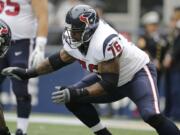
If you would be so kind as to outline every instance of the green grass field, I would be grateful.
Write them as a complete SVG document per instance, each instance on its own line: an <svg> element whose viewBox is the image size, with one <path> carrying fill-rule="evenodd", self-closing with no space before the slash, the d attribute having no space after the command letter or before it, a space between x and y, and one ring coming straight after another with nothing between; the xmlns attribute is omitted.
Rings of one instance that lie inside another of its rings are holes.
<svg viewBox="0 0 180 135"><path fill-rule="evenodd" d="M33 113L30 118L29 120L30 122L28 130L28 135L93 135L93 134L90 129L85 126L77 119L71 115L50 114ZM127 119L122 117L112 118L107 118L101 117L102 123L106 125L109 128L113 135L157 135L157 134L150 126L146 124L140 119ZM12 134L13 133L14 133L16 129L16 125L15 121L17 120L16 115L15 113L10 113L6 112L5 114L5 118L7 122L7 124ZM180 129L180 123L176 123L179 127Z"/></svg>
<svg viewBox="0 0 180 135"><path fill-rule="evenodd" d="M74 126L64 125L56 124L58 125L50 124L32 123L31 122L28 131L28 135L93 135L89 129L85 127L81 126ZM155 132L151 131L143 131L123 129L112 128L110 129L113 134L114 135L158 135ZM7 123L12 133L14 132L16 128L15 123L16 122L9 122Z"/></svg>

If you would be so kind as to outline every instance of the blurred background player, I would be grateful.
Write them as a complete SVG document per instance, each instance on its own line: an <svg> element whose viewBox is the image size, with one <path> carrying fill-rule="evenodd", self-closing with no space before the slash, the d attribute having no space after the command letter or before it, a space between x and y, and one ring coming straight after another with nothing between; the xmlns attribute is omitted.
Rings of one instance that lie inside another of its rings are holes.
<svg viewBox="0 0 180 135"><path fill-rule="evenodd" d="M64 20L66 16L67 11L74 6L78 4L80 4L83 2L80 0L67 0L63 1L59 1L57 5L58 5L57 11L55 19L56 19L57 26L60 26L58 27L63 29L65 24L65 21Z"/></svg>
<svg viewBox="0 0 180 135"><path fill-rule="evenodd" d="M142 20L143 28L143 32L140 36L138 40L138 42L137 46L141 49L145 51L149 56L151 60L155 65L157 70L158 76L157 80L158 86L159 89L160 87L160 81L163 74L163 69L162 62L164 58L166 52L168 48L168 43L166 39L166 36L161 33L160 30L160 18L158 13L154 11L151 11L143 15Z"/></svg>
<svg viewBox="0 0 180 135"><path fill-rule="evenodd" d="M11 29L12 33L12 48L8 52L6 56L0 60L0 69L10 66L16 66L26 68L29 66L34 66L38 63L44 59L45 46L47 41L48 27L48 11L47 0L18 0L14 1L6 0L2 0L1 3L2 4L0 12L0 18L7 22L7 23ZM17 126L16 135L26 135L27 131L28 124L28 120L31 110L31 96L28 91L28 81L19 81L15 79L11 79L12 83L12 88L14 93L16 97L17 105ZM2 83L5 78L4 76L0 76L0 83Z"/></svg>
<svg viewBox="0 0 180 135"><path fill-rule="evenodd" d="M3 56L4 57L8 50L11 44L11 33L10 29L6 23L0 19L0 60ZM4 119L3 110L2 106L0 104L0 135L10 135L10 133L8 127L7 128L6 123Z"/></svg>
<svg viewBox="0 0 180 135"><path fill-rule="evenodd" d="M167 38L170 44L168 51L163 62L163 64L166 70L166 77L165 81L166 89L165 95L166 99L165 110L165 114L169 117L177 121L180 121L180 82L179 84L180 80L180 7L175 7L173 12L171 18L169 25L168 38Z"/></svg>

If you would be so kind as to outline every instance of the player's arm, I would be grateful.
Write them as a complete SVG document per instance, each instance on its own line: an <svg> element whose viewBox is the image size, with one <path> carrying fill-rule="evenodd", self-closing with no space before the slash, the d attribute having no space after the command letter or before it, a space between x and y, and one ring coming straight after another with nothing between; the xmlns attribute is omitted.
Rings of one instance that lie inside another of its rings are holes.
<svg viewBox="0 0 180 135"><path fill-rule="evenodd" d="M119 75L119 60L119 56L115 58L104 62L102 62L98 65L99 71L100 76L101 74L101 79L100 81L85 88L79 88L81 89L76 88L56 87L57 91L53 92L52 95L52 99L54 103L66 103L71 101L72 102L77 100L80 98L88 96L97 96L101 95L105 93L113 92L113 89L117 86Z"/></svg>
<svg viewBox="0 0 180 135"><path fill-rule="evenodd" d="M32 0L31 3L32 8L35 16L36 16L37 20L37 29L36 33L35 48L31 54L29 59L30 65L30 66L34 67L38 65L38 63L45 59L45 47L47 43L48 27L48 1L46 0Z"/></svg>
<svg viewBox="0 0 180 135"><path fill-rule="evenodd" d="M34 69L37 74L40 75L46 74L57 70L73 62L74 62L75 59L71 56L63 49L59 52L54 54L49 57L43 62L40 64Z"/></svg>
<svg viewBox="0 0 180 135"><path fill-rule="evenodd" d="M25 69L17 67L9 67L2 70L2 74L7 76L11 76L17 78L15 79L23 80L39 76L45 74L50 73L59 69L73 62L75 59L68 54L63 48L61 51L55 54L54 54L47 58L36 67L34 68L29 69Z"/></svg>
<svg viewBox="0 0 180 135"><path fill-rule="evenodd" d="M99 74L101 77L101 81L98 82L86 88L91 96L95 96L103 94L105 92L109 92L113 91L113 90L117 85L119 77L119 56L115 58L114 59L102 62L99 64L98 65L98 70Z"/></svg>
<svg viewBox="0 0 180 135"><path fill-rule="evenodd" d="M48 1L46 0L32 0L32 8L36 17L37 17L38 26L37 33L37 37L42 37L46 38L48 33Z"/></svg>
<svg viewBox="0 0 180 135"><path fill-rule="evenodd" d="M89 86L84 88L75 88L71 87L69 88L61 87L55 88L58 90L54 92L52 94L52 99L54 103L63 103L72 102L84 97L91 96L98 96L107 92L108 93L112 92L113 90L117 85L119 77L119 58L121 55L123 50L123 46L120 44L124 44L123 43L119 37L117 36L112 39L110 39L110 41L103 45L103 51L102 55L100 55L96 56L101 61L98 65L98 71L101 78L101 80L100 81ZM99 53L99 49L96 53L98 54ZM99 58L98 56L99 56L101 57Z"/></svg>

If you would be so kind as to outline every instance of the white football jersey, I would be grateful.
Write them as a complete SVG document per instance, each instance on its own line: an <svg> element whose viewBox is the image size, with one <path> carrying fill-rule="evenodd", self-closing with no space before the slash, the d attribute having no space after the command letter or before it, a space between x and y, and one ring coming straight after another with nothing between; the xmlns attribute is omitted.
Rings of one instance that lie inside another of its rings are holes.
<svg viewBox="0 0 180 135"><path fill-rule="evenodd" d="M1 0L0 17L3 20L10 26L12 33L12 39L15 40L27 38L34 38L36 35L37 24L37 20L33 12L31 4L31 0Z"/></svg>
<svg viewBox="0 0 180 135"><path fill-rule="evenodd" d="M133 76L150 61L150 60L147 54L138 48L132 43L128 41L127 40L127 39L120 34L111 27L108 24L101 20L98 27L93 35L91 40L90 41L88 50L86 55L84 55L77 49L72 49L65 40L64 38L63 40L64 48L67 53L79 60L79 61L82 66L82 67L91 72L97 72L98 68L98 63L112 59L117 56L120 55L119 62L120 71L119 76L118 86L121 86L132 80Z"/></svg>

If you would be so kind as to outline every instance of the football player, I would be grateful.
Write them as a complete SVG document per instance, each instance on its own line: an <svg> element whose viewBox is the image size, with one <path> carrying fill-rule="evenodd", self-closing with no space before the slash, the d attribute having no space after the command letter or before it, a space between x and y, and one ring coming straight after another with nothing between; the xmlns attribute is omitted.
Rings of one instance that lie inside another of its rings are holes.
<svg viewBox="0 0 180 135"><path fill-rule="evenodd" d="M56 91L52 93L52 98L53 102L58 104L65 103L66 107L79 119L97 135L111 135L110 131L101 123L97 112L92 104L93 103L108 103L119 100L125 97L129 97L137 106L143 120L155 129L159 135L180 135L180 132L176 125L161 114L159 107L157 87L156 81L157 75L155 67L150 61L148 55L136 47L133 43L129 42L120 34L105 22L101 20L94 9L87 5L77 5L69 10L66 16L66 25L62 40L64 45L63 49L59 52L49 57L35 68L26 69L15 67L11 67L4 69L2 73L5 75L11 76L21 80L25 80L40 75L55 71L77 60L79 61L83 68L93 73L86 77L75 85L69 86L58 86Z"/></svg>
<svg viewBox="0 0 180 135"><path fill-rule="evenodd" d="M47 41L48 23L47 0L1 0L0 3L1 3L0 14L0 18L4 20L8 24L11 29L12 33L12 46L5 57L0 60L0 70L6 67L13 66L24 68L28 68L28 66L35 66L44 58L45 46ZM15 94L17 103L17 128L16 135L23 135L27 134L28 120L31 110L31 96L28 92L28 80L20 81L16 79L11 79L12 83L12 89ZM2 83L6 76L0 76L0 83Z"/></svg>
<svg viewBox="0 0 180 135"><path fill-rule="evenodd" d="M4 57L6 54L11 44L11 32L9 27L4 21L0 19L0 59ZM6 123L4 119L3 110L2 106L0 104L0 135L10 135L10 133L8 127L7 128Z"/></svg>

